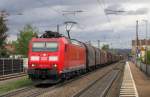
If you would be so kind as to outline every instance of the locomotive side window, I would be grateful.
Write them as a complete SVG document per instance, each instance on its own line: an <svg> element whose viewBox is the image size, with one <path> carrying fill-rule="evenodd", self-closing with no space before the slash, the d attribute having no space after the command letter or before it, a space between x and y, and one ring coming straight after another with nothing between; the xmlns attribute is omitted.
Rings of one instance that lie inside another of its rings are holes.
<svg viewBox="0 0 150 97"><path fill-rule="evenodd" d="M58 43L56 42L34 42L32 45L32 50L33 52L46 51L54 52L58 50Z"/></svg>

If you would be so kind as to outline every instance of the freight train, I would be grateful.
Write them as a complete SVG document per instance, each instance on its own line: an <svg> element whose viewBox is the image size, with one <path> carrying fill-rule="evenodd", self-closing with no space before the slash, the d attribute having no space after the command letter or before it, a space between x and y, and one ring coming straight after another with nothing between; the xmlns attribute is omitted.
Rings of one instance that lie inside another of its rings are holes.
<svg viewBox="0 0 150 97"><path fill-rule="evenodd" d="M113 54L109 52L104 51L89 44L84 43L74 39L69 39L66 37L55 32L48 31L40 37L38 38L33 38L30 42L29 46L28 63L28 74L32 81L36 82L45 83L56 83L60 81L71 77L75 75L77 75L88 72L89 71L95 70L97 68L106 65L116 62L122 59L122 56Z"/></svg>

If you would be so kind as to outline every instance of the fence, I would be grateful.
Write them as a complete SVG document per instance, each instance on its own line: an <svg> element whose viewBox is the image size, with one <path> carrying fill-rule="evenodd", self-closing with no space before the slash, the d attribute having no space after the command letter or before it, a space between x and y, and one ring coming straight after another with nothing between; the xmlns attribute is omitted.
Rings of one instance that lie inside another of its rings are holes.
<svg viewBox="0 0 150 97"><path fill-rule="evenodd" d="M23 72L23 59L16 59L4 58L0 58L0 75L5 75L15 73Z"/></svg>
<svg viewBox="0 0 150 97"><path fill-rule="evenodd" d="M143 63L137 61L136 64L139 69L149 76L150 76L150 65L148 63L147 65Z"/></svg>

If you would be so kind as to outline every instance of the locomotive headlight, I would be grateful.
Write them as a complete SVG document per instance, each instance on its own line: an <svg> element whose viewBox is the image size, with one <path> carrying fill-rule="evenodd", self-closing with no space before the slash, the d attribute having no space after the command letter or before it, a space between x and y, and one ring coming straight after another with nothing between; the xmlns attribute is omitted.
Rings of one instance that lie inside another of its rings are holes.
<svg viewBox="0 0 150 97"><path fill-rule="evenodd" d="M49 61L58 61L58 56L49 56Z"/></svg>
<svg viewBox="0 0 150 97"><path fill-rule="evenodd" d="M33 64L30 66L34 67L37 65Z"/></svg>
<svg viewBox="0 0 150 97"><path fill-rule="evenodd" d="M31 56L30 60L31 59L33 61L39 61L40 57L38 56Z"/></svg>
<svg viewBox="0 0 150 97"><path fill-rule="evenodd" d="M56 68L57 66L57 64L55 64L52 66Z"/></svg>

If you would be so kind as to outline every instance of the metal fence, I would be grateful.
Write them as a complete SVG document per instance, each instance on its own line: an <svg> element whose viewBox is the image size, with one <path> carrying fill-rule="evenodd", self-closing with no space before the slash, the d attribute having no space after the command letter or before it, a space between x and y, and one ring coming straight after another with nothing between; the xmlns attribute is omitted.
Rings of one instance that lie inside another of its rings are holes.
<svg viewBox="0 0 150 97"><path fill-rule="evenodd" d="M150 76L150 65L148 63L147 65L143 63L137 61L136 64L139 69L149 76Z"/></svg>
<svg viewBox="0 0 150 97"><path fill-rule="evenodd" d="M4 75L16 73L23 72L23 59L16 59L4 58L0 58L0 75Z"/></svg>

